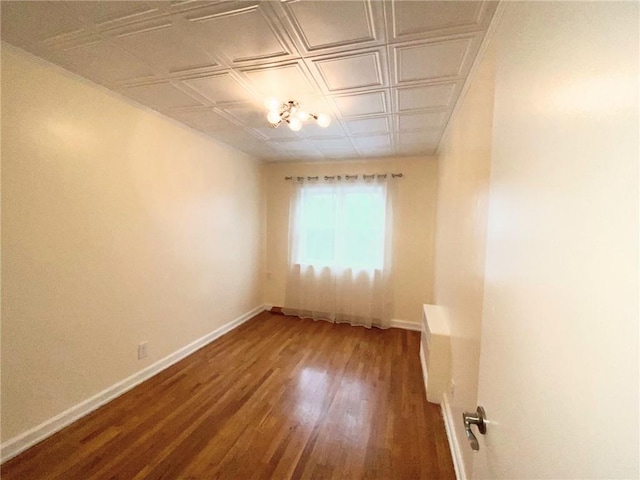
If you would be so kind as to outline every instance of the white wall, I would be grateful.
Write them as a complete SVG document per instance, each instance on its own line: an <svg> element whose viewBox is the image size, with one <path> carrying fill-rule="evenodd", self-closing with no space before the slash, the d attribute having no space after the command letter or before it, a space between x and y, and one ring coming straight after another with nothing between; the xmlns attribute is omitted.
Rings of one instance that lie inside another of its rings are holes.
<svg viewBox="0 0 640 480"><path fill-rule="evenodd" d="M639 57L639 4L635 2L515 2L508 5L496 37L495 96L480 369L479 400L491 421L472 476L479 478L639 478L639 300L638 265Z"/></svg>
<svg viewBox="0 0 640 480"><path fill-rule="evenodd" d="M289 184L284 180L284 176L349 174L360 173L403 172L404 177L396 180L398 188L397 202L394 206L394 249L393 254L394 276L394 319L417 323L421 321L422 304L431 303L433 274L433 249L435 234L435 220L437 189L437 163L433 157L413 157L382 160L303 163L272 163L264 166L264 174L267 209L267 262L265 284L265 301L271 305L283 306L288 268L288 260Z"/></svg>
<svg viewBox="0 0 640 480"><path fill-rule="evenodd" d="M460 420L463 410L473 411L476 405L481 333L489 178L490 173L494 83L493 70L493 52L490 48L486 53L473 78L472 84L462 99L441 141L438 151L438 207L436 237L434 303L444 306L451 336L451 375L455 385L453 393L449 390L446 395L458 439L465 439L464 427ZM463 443L461 450L465 470L470 471L472 464L472 451Z"/></svg>
<svg viewBox="0 0 640 480"><path fill-rule="evenodd" d="M261 284L262 200L259 162L161 116L136 107L90 83L28 57L3 44L2 59L2 436L3 442L31 428L262 304ZM148 340L149 358L137 360L137 344Z"/></svg>

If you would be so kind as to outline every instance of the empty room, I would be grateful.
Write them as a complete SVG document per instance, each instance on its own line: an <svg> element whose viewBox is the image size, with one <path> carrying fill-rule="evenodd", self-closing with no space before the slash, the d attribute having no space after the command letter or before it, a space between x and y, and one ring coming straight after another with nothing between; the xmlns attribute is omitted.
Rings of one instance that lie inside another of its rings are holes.
<svg viewBox="0 0 640 480"><path fill-rule="evenodd" d="M0 475L3 480L172 479L640 479L640 187L640 2L432 1L428 0L0 1L1 226Z"/></svg>

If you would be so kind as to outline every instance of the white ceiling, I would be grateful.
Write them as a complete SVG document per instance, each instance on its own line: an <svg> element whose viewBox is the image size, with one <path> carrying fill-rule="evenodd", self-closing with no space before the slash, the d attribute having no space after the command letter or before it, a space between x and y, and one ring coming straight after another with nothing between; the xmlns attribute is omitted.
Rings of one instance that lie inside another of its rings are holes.
<svg viewBox="0 0 640 480"><path fill-rule="evenodd" d="M436 148L494 12L496 2L472 1L327 0L219 1L207 2L199 1L1 1L3 40L78 74L250 154L266 160L284 161L432 154ZM297 99L307 111L329 113L333 124L326 130L308 122L300 132L292 132L285 124L273 130L266 120L265 98L273 95L284 101Z"/></svg>

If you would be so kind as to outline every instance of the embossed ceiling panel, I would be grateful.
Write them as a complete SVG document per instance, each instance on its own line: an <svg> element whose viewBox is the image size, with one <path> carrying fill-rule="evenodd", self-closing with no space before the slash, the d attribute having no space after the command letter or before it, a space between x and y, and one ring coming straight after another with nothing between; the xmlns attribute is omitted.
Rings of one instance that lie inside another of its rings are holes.
<svg viewBox="0 0 640 480"><path fill-rule="evenodd" d="M299 132L295 132L287 128L261 127L254 129L258 135L260 135L270 140L295 140L300 139Z"/></svg>
<svg viewBox="0 0 640 480"><path fill-rule="evenodd" d="M439 80L459 77L467 72L474 58L470 55L471 51L476 50L479 45L479 39L474 36L449 40L404 44L391 47L392 54L396 66L394 79L396 84L401 84Z"/></svg>
<svg viewBox="0 0 640 480"><path fill-rule="evenodd" d="M438 112L428 112L409 114L402 114L397 116L398 124L397 131L422 131L434 129L441 130L448 116L448 111L440 111Z"/></svg>
<svg viewBox="0 0 640 480"><path fill-rule="evenodd" d="M81 31L83 24L79 19L66 14L66 10L61 9L48 2L13 2L9 8L2 8L2 40L11 39L14 44L22 43L35 45L39 42L62 35Z"/></svg>
<svg viewBox="0 0 640 480"><path fill-rule="evenodd" d="M230 118L237 122L237 123L246 127L254 128L269 127L268 122L265 122L265 115L262 106L251 103L244 103L233 105L221 106L220 110L226 114Z"/></svg>
<svg viewBox="0 0 640 480"><path fill-rule="evenodd" d="M163 111L175 108L194 107L201 105L197 100L168 83L162 83L160 84L154 84L129 87L125 89L132 97L138 100L142 103L152 105L159 110Z"/></svg>
<svg viewBox="0 0 640 480"><path fill-rule="evenodd" d="M439 140L440 136L439 132L401 132L398 134L399 140L402 144L417 144L430 146L435 146Z"/></svg>
<svg viewBox="0 0 640 480"><path fill-rule="evenodd" d="M312 139L316 139L328 137L345 137L345 130L341 127L339 123L335 122L325 128L323 128L314 123L311 123L307 125L299 132L303 137Z"/></svg>
<svg viewBox="0 0 640 480"><path fill-rule="evenodd" d="M165 21L159 24L146 24L135 30L124 31L118 35L116 42L127 50L135 52L153 65L170 73L186 72L206 68L213 68L218 65L215 60L196 44L184 39L177 29Z"/></svg>
<svg viewBox="0 0 640 480"><path fill-rule="evenodd" d="M388 133L390 129L388 117L384 116L385 117L369 118L358 120L353 120L344 122L348 130L351 135L358 135L376 133Z"/></svg>
<svg viewBox="0 0 640 480"><path fill-rule="evenodd" d="M382 49L362 53L348 54L326 58L315 59L311 62L315 67L320 77L319 83L327 87L327 93L339 92L356 89L379 88L387 86L386 52Z"/></svg>
<svg viewBox="0 0 640 480"><path fill-rule="evenodd" d="M305 53L309 53L329 49L352 49L381 43L384 39L381 2L368 0L322 1L308 1L291 0L282 2L282 7Z"/></svg>
<svg viewBox="0 0 640 480"><path fill-rule="evenodd" d="M348 0L118 1L24 1L2 0L1 5L1 40L56 64L247 153L269 161L287 161L433 154L454 108L496 8L496 2L478 1ZM297 133L284 124L273 130L266 120L265 97L276 96L282 101L297 100L306 112L328 114L333 121L325 129L310 121Z"/></svg>
<svg viewBox="0 0 640 480"><path fill-rule="evenodd" d="M308 141L299 139L293 140L271 141L269 145L279 150L286 152L302 152L308 149L312 149L313 151L313 146Z"/></svg>
<svg viewBox="0 0 640 480"><path fill-rule="evenodd" d="M135 20L139 20L141 17L159 12L160 2L128 1L76 1L72 2L68 2L68 8L81 19L92 24L101 25L107 23L112 23Z"/></svg>
<svg viewBox="0 0 640 480"><path fill-rule="evenodd" d="M400 112L420 110L424 109L443 108L450 107L453 99L453 95L456 90L456 84L448 83L448 84L419 86L399 88L394 90L396 97L396 109Z"/></svg>
<svg viewBox="0 0 640 480"><path fill-rule="evenodd" d="M381 147L391 147L391 137L388 135L368 135L366 136L362 136L354 137L353 141L358 149L364 149L370 151L376 148Z"/></svg>
<svg viewBox="0 0 640 480"><path fill-rule="evenodd" d="M339 138L313 139L309 140L312 145L317 149L321 151L323 150L342 149L347 149L352 147L350 139L343 137Z"/></svg>
<svg viewBox="0 0 640 480"><path fill-rule="evenodd" d="M337 159L341 159L350 158L358 155L358 151L354 148L348 148L346 149L339 149L331 150L327 149L323 150L322 155L325 159L330 159L332 160Z"/></svg>
<svg viewBox="0 0 640 480"><path fill-rule="evenodd" d="M363 93L348 95L335 96L334 100L342 117L347 118L351 118L369 115L383 114L387 112L388 105L387 92L383 90L369 93Z"/></svg>
<svg viewBox="0 0 640 480"><path fill-rule="evenodd" d="M185 80L183 83L202 95L215 104L238 102L253 100L254 95L229 73L223 74L215 75Z"/></svg>
<svg viewBox="0 0 640 480"><path fill-rule="evenodd" d="M485 3L477 1L439 1L435 0L423 1L401 1L391 0L385 2L387 26L391 41L401 41L419 37L423 38L471 32L486 28L488 14Z"/></svg>
<svg viewBox="0 0 640 480"><path fill-rule="evenodd" d="M273 61L285 59L293 55L289 52L292 48L287 45L285 33L280 31L273 25L263 6L259 3L251 4L247 2L233 2L234 8L228 8L226 4L216 5L210 10L198 11L188 15L189 26L187 32L197 36L204 48L214 52L218 52L225 57L227 61L233 64L239 64L254 61ZM226 9L220 12L220 8Z"/></svg>
<svg viewBox="0 0 640 480"><path fill-rule="evenodd" d="M108 84L112 84L128 80L150 78L154 77L154 72L151 67L112 43L101 41L81 45L56 52L56 57L63 66L81 70L85 76L93 80L101 80Z"/></svg>
<svg viewBox="0 0 640 480"><path fill-rule="evenodd" d="M244 75L249 81L257 92L265 98L275 96L285 101L295 98L300 101L302 95L317 94L317 88L302 64L297 62L280 65L243 70Z"/></svg>

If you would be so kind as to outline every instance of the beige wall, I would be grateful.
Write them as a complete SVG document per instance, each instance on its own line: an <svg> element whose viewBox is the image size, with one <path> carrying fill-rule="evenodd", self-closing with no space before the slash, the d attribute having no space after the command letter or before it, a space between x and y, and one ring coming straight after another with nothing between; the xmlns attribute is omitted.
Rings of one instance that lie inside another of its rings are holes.
<svg viewBox="0 0 640 480"><path fill-rule="evenodd" d="M289 200L289 187L283 176L387 172L402 172L405 178L399 179L398 201L394 209L394 310L393 319L416 322L420 321L422 304L432 302L433 252L437 179L437 165L434 158L420 158L403 158L361 162L312 163L280 163L263 166L267 211L267 247L265 297L267 303L282 306L284 301L287 267Z"/></svg>
<svg viewBox="0 0 640 480"><path fill-rule="evenodd" d="M472 84L459 105L441 142L438 152L439 173L434 292L434 303L445 307L451 333L452 378L455 384L454 391L447 394L455 424L457 438L466 439L462 422L458 421L464 410L473 410L476 404L483 298L488 193L491 156L494 76L493 67L493 52L488 50L474 75ZM463 445L461 450L465 464L469 470L472 460L472 451Z"/></svg>
<svg viewBox="0 0 640 480"><path fill-rule="evenodd" d="M131 105L100 88L3 46L2 68L2 437L5 441L67 409L261 304L261 241L262 215L259 162L156 114ZM137 360L137 344L148 340L149 358Z"/></svg>

